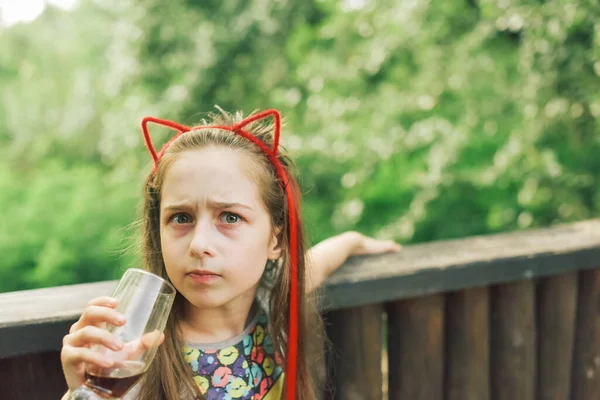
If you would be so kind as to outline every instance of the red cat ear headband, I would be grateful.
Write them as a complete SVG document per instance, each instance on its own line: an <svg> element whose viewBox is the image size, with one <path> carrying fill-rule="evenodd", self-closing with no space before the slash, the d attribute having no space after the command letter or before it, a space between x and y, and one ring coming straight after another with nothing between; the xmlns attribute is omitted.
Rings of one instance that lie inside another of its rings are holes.
<svg viewBox="0 0 600 400"><path fill-rule="evenodd" d="M289 329L286 380L286 396L287 400L295 400L295 396L298 344L298 315L299 311L298 298L298 265L297 242L297 216L293 190L284 168L277 158L281 125L281 117L279 112L273 108L251 116L231 126L203 126L192 128L198 130L211 128L230 131L247 139L256 144L266 155L276 170L280 183L286 193L288 209L288 217L290 228L291 279L289 313ZM166 120L150 117L144 117L141 124L146 145L153 159L153 173L157 168L158 164L165 151L173 141L183 134L193 129L190 127ZM275 122L274 137L272 148L270 148L260 140L243 129L248 124L273 116ZM168 127L179 132L166 143L157 154L151 139L147 126L149 122Z"/></svg>

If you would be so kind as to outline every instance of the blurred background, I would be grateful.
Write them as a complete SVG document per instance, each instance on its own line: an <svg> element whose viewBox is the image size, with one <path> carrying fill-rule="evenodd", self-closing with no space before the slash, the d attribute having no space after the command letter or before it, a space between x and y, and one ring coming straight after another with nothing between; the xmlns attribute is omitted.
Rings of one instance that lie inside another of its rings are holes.
<svg viewBox="0 0 600 400"><path fill-rule="evenodd" d="M297 162L304 194L305 222L311 244L347 229L410 243L529 228L596 217L600 208L600 4L591 0L518 1L508 0L217 0L0 0L0 292L118 278L125 268L135 265L142 181L151 167L139 127L140 118L148 114L194 125L217 104L229 111L279 108L287 122L281 140ZM157 131L162 141L168 140L168 131Z"/></svg>

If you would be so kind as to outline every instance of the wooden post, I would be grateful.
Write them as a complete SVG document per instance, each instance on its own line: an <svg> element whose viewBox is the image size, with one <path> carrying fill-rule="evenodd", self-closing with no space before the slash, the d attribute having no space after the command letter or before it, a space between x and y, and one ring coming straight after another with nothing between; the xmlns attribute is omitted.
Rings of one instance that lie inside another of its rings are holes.
<svg viewBox="0 0 600 400"><path fill-rule="evenodd" d="M491 384L493 400L535 400L535 367L536 363L535 328L535 301L534 284L530 279L518 282L496 286L492 288L491 364Z"/></svg>
<svg viewBox="0 0 600 400"><path fill-rule="evenodd" d="M572 272L567 274L553 277L542 278L538 285L537 301L538 317L538 342L537 387L538 393L536 397L540 400L568 400L570 392L572 356L573 350L577 298L577 274Z"/></svg>
<svg viewBox="0 0 600 400"><path fill-rule="evenodd" d="M441 400L443 396L443 377L444 349L443 342L444 320L444 297L440 294L400 301L390 305L388 313L389 392L389 400Z"/></svg>
<svg viewBox="0 0 600 400"><path fill-rule="evenodd" d="M573 356L572 399L581 400L597 400L600 396L600 270L580 271L575 347Z"/></svg>
<svg viewBox="0 0 600 400"><path fill-rule="evenodd" d="M489 308L488 287L481 287L450 293L446 297L446 400L489 400L490 396L489 389Z"/></svg>
<svg viewBox="0 0 600 400"><path fill-rule="evenodd" d="M328 319L328 336L332 345L329 364L333 370L329 372L330 382L334 382L333 394L329 394L328 398L343 400L382 400L382 376L381 361L382 339L382 320L383 306L377 304L348 309L335 310L330 313Z"/></svg>

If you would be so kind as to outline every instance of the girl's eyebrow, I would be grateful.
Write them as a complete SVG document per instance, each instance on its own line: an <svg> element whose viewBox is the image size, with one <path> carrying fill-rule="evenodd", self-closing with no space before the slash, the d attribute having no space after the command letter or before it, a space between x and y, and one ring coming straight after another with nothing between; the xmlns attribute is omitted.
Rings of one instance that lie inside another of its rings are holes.
<svg viewBox="0 0 600 400"><path fill-rule="evenodd" d="M249 210L254 210L249 206L241 203L233 202L228 202L214 201L212 200L207 203L214 208L243 208Z"/></svg>
<svg viewBox="0 0 600 400"><path fill-rule="evenodd" d="M230 208L241 208L246 209L252 211L253 208L247 205L241 203L235 202L225 202L221 201L209 200L208 205L213 208L225 209ZM164 207L163 211L169 211L186 209L194 206L189 202L181 202L177 203L170 204Z"/></svg>
<svg viewBox="0 0 600 400"><path fill-rule="evenodd" d="M186 209L191 207L191 204L188 202L181 202L177 203L173 203L168 205L163 208L163 211L172 211Z"/></svg>

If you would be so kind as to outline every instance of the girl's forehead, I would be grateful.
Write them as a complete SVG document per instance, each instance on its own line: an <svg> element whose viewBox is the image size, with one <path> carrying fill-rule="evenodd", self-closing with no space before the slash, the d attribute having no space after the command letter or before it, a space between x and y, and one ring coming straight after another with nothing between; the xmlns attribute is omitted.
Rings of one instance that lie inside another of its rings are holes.
<svg viewBox="0 0 600 400"><path fill-rule="evenodd" d="M211 199L224 202L237 202L243 204L254 203L254 205L262 203L259 187L253 172L256 168L255 161L248 155L238 150L222 147L209 147L204 149L183 151L167 169L162 186L162 201L177 201L197 199Z"/></svg>

